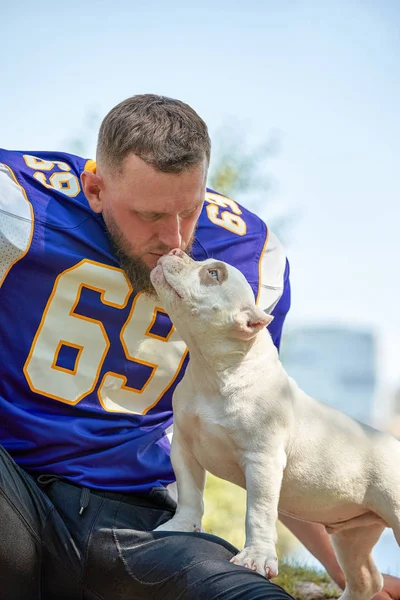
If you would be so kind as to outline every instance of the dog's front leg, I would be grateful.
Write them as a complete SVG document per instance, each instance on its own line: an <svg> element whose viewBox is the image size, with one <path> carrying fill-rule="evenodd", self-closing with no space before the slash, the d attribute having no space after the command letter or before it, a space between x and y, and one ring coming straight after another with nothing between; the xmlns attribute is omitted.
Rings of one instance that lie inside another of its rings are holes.
<svg viewBox="0 0 400 600"><path fill-rule="evenodd" d="M201 531L201 523L204 511L203 497L205 482L205 470L199 463L190 451L184 445L181 440L179 430L175 430L171 446L171 460L177 481L178 495L178 503L177 510L173 518L157 528L155 531Z"/></svg>
<svg viewBox="0 0 400 600"><path fill-rule="evenodd" d="M244 549L230 560L234 563L245 566L269 578L275 577L278 572L278 560L276 550L277 535L276 524L278 516L278 506L284 468L286 464L286 455L284 449L280 448L265 455L260 453L248 454L245 458L244 468L245 472L247 495L246 526L246 540Z"/></svg>

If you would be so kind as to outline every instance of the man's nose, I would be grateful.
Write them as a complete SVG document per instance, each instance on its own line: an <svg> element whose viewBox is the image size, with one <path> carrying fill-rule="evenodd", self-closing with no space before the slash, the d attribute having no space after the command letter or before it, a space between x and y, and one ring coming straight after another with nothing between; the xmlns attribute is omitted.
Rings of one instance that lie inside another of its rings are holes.
<svg viewBox="0 0 400 600"><path fill-rule="evenodd" d="M166 246L170 248L180 248L182 241L182 237L180 227L180 221L178 217L177 218L164 223L162 230L159 236L160 241Z"/></svg>

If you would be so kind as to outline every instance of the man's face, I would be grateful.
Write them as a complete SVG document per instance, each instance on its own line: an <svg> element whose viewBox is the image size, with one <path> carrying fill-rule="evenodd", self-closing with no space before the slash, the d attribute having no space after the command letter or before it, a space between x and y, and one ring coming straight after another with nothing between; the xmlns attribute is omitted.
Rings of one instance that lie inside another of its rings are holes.
<svg viewBox="0 0 400 600"><path fill-rule="evenodd" d="M159 257L176 247L188 252L194 237L195 228L204 202L207 171L206 162L177 174L160 172L132 153L125 159L121 174L98 169L97 174L85 173L82 177L83 188L93 210L102 214L111 240L122 267L127 273L137 291L142 290L154 292L149 275L151 269L156 265Z"/></svg>

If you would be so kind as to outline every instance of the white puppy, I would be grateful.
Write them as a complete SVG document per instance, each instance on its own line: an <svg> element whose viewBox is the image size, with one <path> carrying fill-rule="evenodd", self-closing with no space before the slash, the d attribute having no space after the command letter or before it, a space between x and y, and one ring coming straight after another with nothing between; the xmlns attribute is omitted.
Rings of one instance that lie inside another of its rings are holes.
<svg viewBox="0 0 400 600"><path fill-rule="evenodd" d="M277 574L276 523L278 511L300 519L324 524L329 533L346 578L345 600L367 600L382 588L382 579L373 562L371 551L386 525L392 528L400 544L400 443L392 437L364 425L305 394L285 372L266 327L273 319L255 305L253 292L241 272L228 264L211 259L196 263L180 250L174 250L161 259L151 274L151 280L165 308L190 351L189 366L173 397L174 427L171 457L178 484L178 508L175 516L157 530L195 531L200 529L203 512L203 493L206 470L247 489L246 540L244 549L231 561L246 566L270 578Z"/></svg>

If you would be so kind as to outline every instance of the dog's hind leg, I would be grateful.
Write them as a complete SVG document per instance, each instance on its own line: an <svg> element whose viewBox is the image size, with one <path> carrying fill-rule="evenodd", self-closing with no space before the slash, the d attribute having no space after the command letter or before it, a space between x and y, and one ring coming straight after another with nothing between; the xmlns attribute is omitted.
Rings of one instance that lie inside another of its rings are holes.
<svg viewBox="0 0 400 600"><path fill-rule="evenodd" d="M400 443L393 439L387 449L385 446L385 453L381 452L380 458L380 469L374 473L374 476L370 478L370 483L367 489L364 499L364 505L380 517L386 526L392 529L398 545L400 546L400 475L398 466L400 462Z"/></svg>
<svg viewBox="0 0 400 600"><path fill-rule="evenodd" d="M375 564L371 554L372 549L378 540L384 528L381 523L367 526L341 530L331 535L331 540L339 563L344 573L346 582L346 588L339 600L370 600L374 594L378 593L382 589L383 583L383 579Z"/></svg>
<svg viewBox="0 0 400 600"><path fill-rule="evenodd" d="M390 510L386 510L388 506L384 506L379 507L380 516L385 519L388 527L392 529L396 540L398 545L400 546L400 507L397 503L397 506L390 506Z"/></svg>

